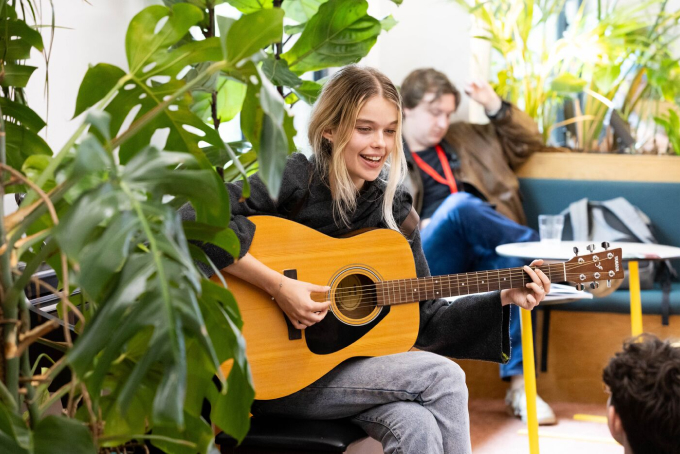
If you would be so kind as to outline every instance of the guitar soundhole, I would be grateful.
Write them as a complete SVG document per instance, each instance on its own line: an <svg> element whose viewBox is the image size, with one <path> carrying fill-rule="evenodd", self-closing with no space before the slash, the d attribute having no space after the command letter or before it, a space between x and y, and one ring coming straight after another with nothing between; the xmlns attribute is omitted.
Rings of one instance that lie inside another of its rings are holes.
<svg viewBox="0 0 680 454"><path fill-rule="evenodd" d="M338 309L344 316L350 319L362 319L372 313L376 305L377 301L375 286L373 282L369 277L359 274L355 274L344 277L335 289L335 302Z"/></svg>

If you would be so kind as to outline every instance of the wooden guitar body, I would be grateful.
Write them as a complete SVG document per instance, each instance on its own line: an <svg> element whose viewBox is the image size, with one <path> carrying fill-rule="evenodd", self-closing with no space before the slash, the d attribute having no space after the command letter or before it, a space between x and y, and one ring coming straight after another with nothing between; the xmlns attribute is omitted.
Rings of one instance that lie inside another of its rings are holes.
<svg viewBox="0 0 680 454"><path fill-rule="evenodd" d="M521 267L417 278L412 251L406 239L397 232L385 229L373 230L342 239L332 238L302 225L278 217L257 216L249 218L257 227L249 252L267 266L294 279L332 287L328 294L311 294L316 301L331 300L331 308L323 320L304 330L296 330L269 295L257 287L223 272L227 284L237 300L244 323L243 331L257 399L266 400L287 396L311 384L348 358L385 355L408 351L415 344L419 327L419 305L414 303L422 300L524 287L532 280ZM623 279L622 249L607 250L609 244L603 243L604 251L575 257L568 261L538 266L553 281L575 282L580 290L588 280L596 287L598 280ZM231 362L221 365L226 377L229 371Z"/></svg>
<svg viewBox="0 0 680 454"><path fill-rule="evenodd" d="M225 278L238 303L244 323L243 331L257 399L274 399L291 394L314 382L348 358L366 356L379 356L408 351L414 344L419 330L419 304L382 305L382 297L373 282L416 278L416 272L413 256L407 240L397 232L385 229L368 231L349 238L336 239L291 221L271 216L256 216L249 219L256 224L256 232L249 252L268 267L301 281L330 286L331 309L323 321L305 330L295 330L287 324L285 316L271 296L257 287L223 272ZM223 368L225 375L230 367L226 362ZM318 294L317 300L323 300L322 294Z"/></svg>

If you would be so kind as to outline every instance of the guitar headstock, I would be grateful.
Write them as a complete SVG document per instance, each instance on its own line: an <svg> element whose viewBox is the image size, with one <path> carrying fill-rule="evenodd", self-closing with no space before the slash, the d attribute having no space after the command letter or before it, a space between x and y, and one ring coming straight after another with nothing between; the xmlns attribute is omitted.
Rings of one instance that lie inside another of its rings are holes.
<svg viewBox="0 0 680 454"><path fill-rule="evenodd" d="M607 286L610 287L612 279L624 279L624 272L622 264L622 251L620 248L608 250L609 244L605 242L602 245L604 250L600 252L594 252L594 245L589 245L587 249L592 253L586 255L576 256L565 263L565 273L568 281L575 283L577 289L583 290L586 283L590 282L593 289L598 287L598 281L607 281ZM574 247L574 252L578 255L578 249Z"/></svg>

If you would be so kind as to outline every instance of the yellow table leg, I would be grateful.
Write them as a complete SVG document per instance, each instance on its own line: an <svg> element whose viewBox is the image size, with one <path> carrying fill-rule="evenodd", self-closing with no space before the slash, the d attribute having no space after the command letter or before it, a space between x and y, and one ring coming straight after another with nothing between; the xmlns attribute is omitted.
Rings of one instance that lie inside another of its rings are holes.
<svg viewBox="0 0 680 454"><path fill-rule="evenodd" d="M628 264L631 313L631 321L632 335L635 336L642 334L643 330L642 317L641 298L640 291L639 270L637 261L630 261Z"/></svg>
<svg viewBox="0 0 680 454"><path fill-rule="evenodd" d="M536 399L537 394L536 383L534 355L533 336L531 312L524 309L520 309L521 315L522 340L523 362L523 367L525 386L525 391L527 402L527 417L530 454L539 454L538 420L537 420Z"/></svg>

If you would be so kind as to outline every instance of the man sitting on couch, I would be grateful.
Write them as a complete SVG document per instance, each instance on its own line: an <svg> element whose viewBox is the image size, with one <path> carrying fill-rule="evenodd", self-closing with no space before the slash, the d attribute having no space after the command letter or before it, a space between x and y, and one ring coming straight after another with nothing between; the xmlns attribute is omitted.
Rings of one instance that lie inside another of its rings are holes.
<svg viewBox="0 0 680 454"><path fill-rule="evenodd" d="M525 114L500 98L487 82L469 84L465 92L485 108L491 124L481 125L460 122L449 124L449 118L460 104L460 93L444 74L433 69L421 69L411 72L400 86L404 113L403 130L406 155L409 167L409 186L414 199L414 205L422 220L421 227L422 244L432 275L450 274L521 266L525 264L523 260L498 256L494 249L500 244L538 240L536 232L526 226L514 169L543 145L536 124ZM512 310L510 323L511 357L509 362L501 366L501 377L511 383L506 397L509 412L526 422L526 400L524 388L519 310ZM555 424L557 420L551 408L539 396L537 409L539 424Z"/></svg>

